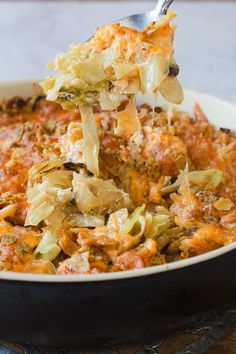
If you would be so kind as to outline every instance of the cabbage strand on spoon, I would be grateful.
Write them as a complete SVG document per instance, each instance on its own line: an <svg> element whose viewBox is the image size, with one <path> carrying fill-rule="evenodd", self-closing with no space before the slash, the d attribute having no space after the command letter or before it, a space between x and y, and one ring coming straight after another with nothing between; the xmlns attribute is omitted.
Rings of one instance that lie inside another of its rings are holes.
<svg viewBox="0 0 236 354"><path fill-rule="evenodd" d="M93 38L84 44L72 45L67 53L59 53L53 62L48 63L48 68L57 71L57 75L48 77L40 84L47 95L47 100L59 102L66 109L80 108L83 126L83 136L85 147L85 156L87 168L95 174L99 174L98 164L99 142L93 117L92 106L99 103L102 110L115 110L124 98L129 98L129 109L126 108L120 119L129 119L134 132L140 129L140 125L135 102L135 97L137 93L147 94L159 92L167 100L176 104L181 103L183 96L182 89L176 77L179 71L173 56L173 34L175 27L169 24L176 15L171 11L158 21L152 23L141 32L118 24L109 24L97 29Z"/></svg>

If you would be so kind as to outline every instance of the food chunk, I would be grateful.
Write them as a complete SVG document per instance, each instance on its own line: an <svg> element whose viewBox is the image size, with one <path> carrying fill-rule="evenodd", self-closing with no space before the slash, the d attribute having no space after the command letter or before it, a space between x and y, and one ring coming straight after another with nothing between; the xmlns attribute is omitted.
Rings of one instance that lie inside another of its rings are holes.
<svg viewBox="0 0 236 354"><path fill-rule="evenodd" d="M236 231L227 229L220 226L216 224L210 224L201 228L194 233L192 237L185 239L180 247L183 252L183 257L186 257L198 255L218 248L233 242L236 241Z"/></svg>
<svg viewBox="0 0 236 354"><path fill-rule="evenodd" d="M155 241L153 240L148 240L143 244L141 244L137 247L136 248L126 252L119 256L116 260L112 269L116 271L123 270L138 269L146 267L152 265L152 262L154 257L157 253L157 245Z"/></svg>
<svg viewBox="0 0 236 354"><path fill-rule="evenodd" d="M97 29L93 37L85 43L77 45L72 44L68 52L58 54L53 62L49 63L48 67L57 72L55 76L50 76L43 81L41 85L49 100L59 102L65 108L70 109L83 105L91 105L98 102L103 110L112 110L118 107L124 95L128 97L141 92L146 94L159 91L168 100L174 103L180 103L183 98L182 89L176 77L179 71L174 59L173 40L174 27L169 22L176 16L171 11L156 22L152 23L141 32L115 23L107 25Z"/></svg>

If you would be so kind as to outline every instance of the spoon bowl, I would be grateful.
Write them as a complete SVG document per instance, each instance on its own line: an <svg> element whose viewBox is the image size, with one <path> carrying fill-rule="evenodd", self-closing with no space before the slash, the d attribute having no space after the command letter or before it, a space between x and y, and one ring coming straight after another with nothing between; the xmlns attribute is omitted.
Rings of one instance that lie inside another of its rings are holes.
<svg viewBox="0 0 236 354"><path fill-rule="evenodd" d="M119 23L120 25L135 29L141 31L148 25L152 22L157 21L161 16L166 15L167 12L170 5L173 1L174 0L159 0L154 10L145 13L139 14L134 14L116 21L113 22L115 23Z"/></svg>

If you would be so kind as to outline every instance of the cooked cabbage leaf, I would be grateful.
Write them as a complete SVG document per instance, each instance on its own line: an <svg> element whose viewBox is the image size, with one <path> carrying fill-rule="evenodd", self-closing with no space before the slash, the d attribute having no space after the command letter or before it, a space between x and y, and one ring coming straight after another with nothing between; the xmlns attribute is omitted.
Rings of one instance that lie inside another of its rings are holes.
<svg viewBox="0 0 236 354"><path fill-rule="evenodd" d="M102 180L101 178L85 176L85 175L74 173L72 183L73 187L73 191L75 194L75 198L78 209L84 214L102 214L114 211L123 207L129 206L130 204L129 196L122 190L117 188L112 180Z"/></svg>
<svg viewBox="0 0 236 354"><path fill-rule="evenodd" d="M123 111L117 113L115 117L117 121L117 126L114 130L116 135L120 135L125 137L129 137L135 133L136 132L140 132L141 130L141 124L140 122L134 97L129 100L129 101L126 107Z"/></svg>
<svg viewBox="0 0 236 354"><path fill-rule="evenodd" d="M171 220L170 215L147 212L146 211L145 217L146 221L145 236L148 238L152 238L156 237L164 231L169 228L171 224Z"/></svg>
<svg viewBox="0 0 236 354"><path fill-rule="evenodd" d="M81 227L94 227L103 226L105 222L105 217L102 215L85 215L77 213L71 213L69 219L69 223L74 226Z"/></svg>
<svg viewBox="0 0 236 354"><path fill-rule="evenodd" d="M217 210L222 211L228 211L232 209L234 205L234 204L231 200L230 198L222 198L222 197L218 199L213 205Z"/></svg>
<svg viewBox="0 0 236 354"><path fill-rule="evenodd" d="M58 243L57 237L50 231L46 231L43 235L43 236L36 249L35 248L35 253L38 258L45 259L51 261L53 261L60 253L61 249Z"/></svg>
<svg viewBox="0 0 236 354"><path fill-rule="evenodd" d="M99 155L99 141L97 129L92 108L81 104L80 107L81 116L82 120L82 126L84 145L84 149L85 157L87 168L90 171L94 174L98 175L99 173L98 157Z"/></svg>
<svg viewBox="0 0 236 354"><path fill-rule="evenodd" d="M30 204L27 214L25 222L25 226L37 226L42 220L47 224L58 226L62 223L66 216L66 211L65 207L72 197L72 193L71 188L65 188L67 189L59 188L54 186L45 179L42 183L36 184L34 187L28 188L27 193L28 200Z"/></svg>
<svg viewBox="0 0 236 354"><path fill-rule="evenodd" d="M47 173L63 166L64 160L59 158L54 158L56 159L53 159L36 163L32 166L28 173L28 178L29 182L33 182L36 178L40 177L46 173Z"/></svg>
<svg viewBox="0 0 236 354"><path fill-rule="evenodd" d="M133 212L124 222L121 228L121 229L123 232L124 233L133 233L137 236L138 235L142 235L144 231L145 227L145 218L141 215L145 208L145 204L141 206L136 208Z"/></svg>
<svg viewBox="0 0 236 354"><path fill-rule="evenodd" d="M189 182L199 187L200 188L211 190L215 190L223 181L224 183L224 176L223 172L217 169L210 169L206 170L198 171L193 171L189 172Z"/></svg>
<svg viewBox="0 0 236 354"><path fill-rule="evenodd" d="M145 227L145 220L144 215L142 215L145 208L145 205L140 206L142 207L138 207L129 215L127 208L123 208L118 210L110 215L107 224L108 235L123 234L127 234L131 235L137 240L139 240L144 233Z"/></svg>
<svg viewBox="0 0 236 354"><path fill-rule="evenodd" d="M222 171L215 169L209 169L207 170L200 170L192 171L188 172L188 182L193 188L198 189L215 190L220 184L224 182L224 176ZM178 190L182 183L184 183L185 173L184 171L180 171L180 173L177 178L175 182L172 184L167 185L161 188L161 191L163 195L174 192L174 191Z"/></svg>
<svg viewBox="0 0 236 354"><path fill-rule="evenodd" d="M163 55L159 54L153 54L148 58L146 62L142 63L139 67L140 73L141 85L142 93L145 94L151 93L156 91L162 82L167 76L169 71L169 67L170 59L167 57Z"/></svg>

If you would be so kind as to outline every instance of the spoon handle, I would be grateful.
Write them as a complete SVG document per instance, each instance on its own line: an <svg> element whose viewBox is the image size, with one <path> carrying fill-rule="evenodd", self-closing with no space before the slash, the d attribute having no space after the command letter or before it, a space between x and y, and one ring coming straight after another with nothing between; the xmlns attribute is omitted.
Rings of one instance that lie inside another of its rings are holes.
<svg viewBox="0 0 236 354"><path fill-rule="evenodd" d="M167 11L169 7L173 1L174 0L158 0L157 4L154 11L156 13L157 17L157 18L161 16L166 15Z"/></svg>

